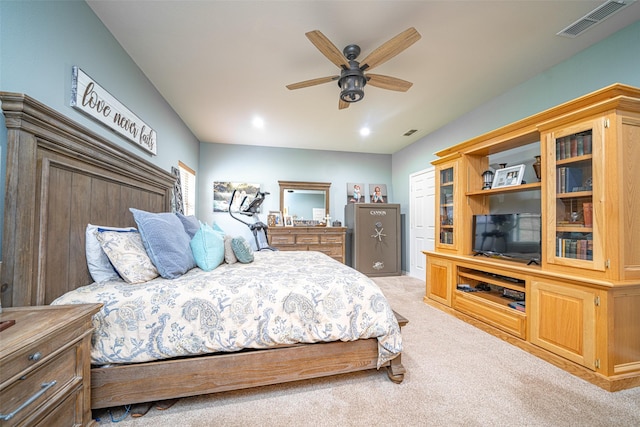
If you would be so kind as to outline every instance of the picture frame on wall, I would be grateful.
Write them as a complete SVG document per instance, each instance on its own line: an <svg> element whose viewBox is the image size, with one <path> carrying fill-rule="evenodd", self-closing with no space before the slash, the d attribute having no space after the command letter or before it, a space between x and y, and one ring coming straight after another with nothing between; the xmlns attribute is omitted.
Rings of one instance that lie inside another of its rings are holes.
<svg viewBox="0 0 640 427"><path fill-rule="evenodd" d="M491 188L493 189L513 186L520 185L522 181L525 169L525 165L523 164L502 168L495 171L494 179Z"/></svg>
<svg viewBox="0 0 640 427"><path fill-rule="evenodd" d="M362 183L349 183L349 181L346 185L347 197L347 203L365 203L365 196L364 191L365 185Z"/></svg>
<svg viewBox="0 0 640 427"><path fill-rule="evenodd" d="M388 203L387 194L387 188L386 184L370 184L369 189L370 203Z"/></svg>
<svg viewBox="0 0 640 427"><path fill-rule="evenodd" d="M214 198L213 212L228 212L230 207L233 212L239 212L250 204L256 196L260 190L260 184L254 183L246 183L223 181L217 181L213 182ZM230 200L235 189L236 192L234 200Z"/></svg>

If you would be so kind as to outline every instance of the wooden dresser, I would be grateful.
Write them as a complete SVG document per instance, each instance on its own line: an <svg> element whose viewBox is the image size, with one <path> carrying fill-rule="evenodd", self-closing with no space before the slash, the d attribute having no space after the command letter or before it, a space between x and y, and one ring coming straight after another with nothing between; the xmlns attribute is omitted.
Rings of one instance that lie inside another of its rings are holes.
<svg viewBox="0 0 640 427"><path fill-rule="evenodd" d="M294 251L317 251L322 252L345 264L345 245L346 227L270 227L268 231L270 247L271 246L283 251L289 250Z"/></svg>
<svg viewBox="0 0 640 427"><path fill-rule="evenodd" d="M100 309L100 304L5 308L0 316L0 321L15 321L15 323L0 332L0 422L1 426L29 425L42 426L65 425L85 426L94 424L91 416L90 385L90 349L92 326L90 317Z"/></svg>

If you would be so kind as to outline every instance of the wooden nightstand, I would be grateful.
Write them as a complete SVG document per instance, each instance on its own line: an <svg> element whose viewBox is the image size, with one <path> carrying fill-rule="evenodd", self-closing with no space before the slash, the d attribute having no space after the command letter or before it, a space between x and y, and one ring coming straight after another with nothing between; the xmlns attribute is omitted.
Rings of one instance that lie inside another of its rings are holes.
<svg viewBox="0 0 640 427"><path fill-rule="evenodd" d="M90 348L92 328L91 317L100 309L101 303L80 305L4 308L0 317L0 321L14 320L15 324L0 332L0 421L2 426L25 425L50 426L55 425L92 425L90 398Z"/></svg>

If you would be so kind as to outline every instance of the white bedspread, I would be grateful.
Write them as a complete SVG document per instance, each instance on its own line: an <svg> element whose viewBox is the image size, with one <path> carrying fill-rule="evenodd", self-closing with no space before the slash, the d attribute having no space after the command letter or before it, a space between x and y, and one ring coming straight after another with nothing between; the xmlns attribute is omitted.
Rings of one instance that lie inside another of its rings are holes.
<svg viewBox="0 0 640 427"><path fill-rule="evenodd" d="M56 299L52 304L103 303L103 309L93 317L92 363L96 365L142 362L184 356L218 352L230 352L248 348L259 349L281 344L345 341L377 337L379 344L378 367L401 352L402 342L399 326L390 306L377 285L363 274L319 252L262 251L255 253L255 261L248 264L223 264L209 273L195 268L179 278L171 280L160 278L134 286L121 281L97 283L76 289Z"/></svg>

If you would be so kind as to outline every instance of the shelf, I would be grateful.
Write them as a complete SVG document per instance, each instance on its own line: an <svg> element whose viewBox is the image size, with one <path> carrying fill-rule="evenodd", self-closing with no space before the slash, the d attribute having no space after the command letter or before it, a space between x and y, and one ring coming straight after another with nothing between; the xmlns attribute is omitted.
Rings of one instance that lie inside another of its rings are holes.
<svg viewBox="0 0 640 427"><path fill-rule="evenodd" d="M480 195L483 196L495 194L501 194L515 192L528 191L532 191L541 190L541 182L537 182L533 183L529 183L507 187L475 191L471 191L466 193L467 196L476 196Z"/></svg>
<svg viewBox="0 0 640 427"><path fill-rule="evenodd" d="M571 157L556 160L555 164L558 166L569 164L573 164L581 162L586 162L591 161L593 157L592 154L586 154L588 155L584 155Z"/></svg>
<svg viewBox="0 0 640 427"><path fill-rule="evenodd" d="M521 291L525 290L525 283L518 283L496 277L486 274L480 273L476 273L464 271L459 271L457 275L461 278L466 278L474 280L485 283L492 284L496 286L503 287L515 290Z"/></svg>
<svg viewBox="0 0 640 427"><path fill-rule="evenodd" d="M593 191L574 191L576 192L558 193L557 192L556 197L560 199L565 198L591 198L593 194Z"/></svg>
<svg viewBox="0 0 640 427"><path fill-rule="evenodd" d="M569 232L588 233L592 233L594 228L590 227L586 227L582 225L557 225L556 228L556 232L560 233Z"/></svg>
<svg viewBox="0 0 640 427"><path fill-rule="evenodd" d="M501 293L493 291L484 291L466 292L459 290L455 291L468 296L472 298L478 298L489 301L504 307L522 316L525 316L525 313L509 306L508 304L514 302L515 300L503 297Z"/></svg>

